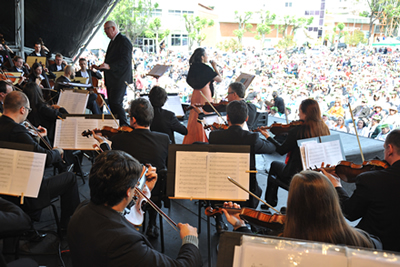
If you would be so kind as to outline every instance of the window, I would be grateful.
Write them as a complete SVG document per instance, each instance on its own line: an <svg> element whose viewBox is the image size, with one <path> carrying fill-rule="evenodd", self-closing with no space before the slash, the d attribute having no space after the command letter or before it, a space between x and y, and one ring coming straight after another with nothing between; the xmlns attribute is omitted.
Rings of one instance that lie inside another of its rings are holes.
<svg viewBox="0 0 400 267"><path fill-rule="evenodd" d="M320 14L320 18L324 18L324 11L321 11Z"/></svg>
<svg viewBox="0 0 400 267"><path fill-rule="evenodd" d="M152 16L154 16L161 17L162 15L162 9L154 9L152 12Z"/></svg>
<svg viewBox="0 0 400 267"><path fill-rule="evenodd" d="M184 15L183 14L193 15L194 13L194 11L178 10L169 10L168 13L169 11L169 15L180 17Z"/></svg>
<svg viewBox="0 0 400 267"><path fill-rule="evenodd" d="M292 7L292 2L285 2L285 7Z"/></svg>
<svg viewBox="0 0 400 267"><path fill-rule="evenodd" d="M172 34L171 37L171 45L174 46L187 46L188 42L188 38L187 34Z"/></svg>
<svg viewBox="0 0 400 267"><path fill-rule="evenodd" d="M316 12L313 14L318 15L319 15L320 11L316 10L318 11L314 11Z"/></svg>
<svg viewBox="0 0 400 267"><path fill-rule="evenodd" d="M325 3L321 3L321 10L324 10L325 8Z"/></svg>
<svg viewBox="0 0 400 267"><path fill-rule="evenodd" d="M310 15L314 15L314 11L309 11Z"/></svg>
<svg viewBox="0 0 400 267"><path fill-rule="evenodd" d="M313 29L313 27L308 27L308 31L312 31Z"/></svg>
<svg viewBox="0 0 400 267"><path fill-rule="evenodd" d="M320 19L319 22L319 26L323 26L323 19Z"/></svg>
<svg viewBox="0 0 400 267"><path fill-rule="evenodd" d="M309 15L309 11L305 11L305 15Z"/></svg>
<svg viewBox="0 0 400 267"><path fill-rule="evenodd" d="M317 32L318 31L318 27L314 27L313 30L313 31Z"/></svg>

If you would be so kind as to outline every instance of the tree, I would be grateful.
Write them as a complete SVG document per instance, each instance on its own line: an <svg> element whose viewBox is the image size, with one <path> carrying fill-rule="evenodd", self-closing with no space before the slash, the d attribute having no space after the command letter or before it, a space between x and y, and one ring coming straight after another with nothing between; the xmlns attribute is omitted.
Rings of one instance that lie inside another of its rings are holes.
<svg viewBox="0 0 400 267"><path fill-rule="evenodd" d="M205 34L201 32L204 28L213 26L214 25L214 21L212 19L202 18L198 16L194 17L193 15L189 16L185 13L183 16L185 20L185 24L189 39L188 47L190 51L191 50L194 43L195 42L197 42L198 46L200 46L202 41L206 40L206 36Z"/></svg>
<svg viewBox="0 0 400 267"><path fill-rule="evenodd" d="M244 33L250 31L252 27L252 24L246 22L251 19L253 13L249 11L242 14L238 14L240 13L237 11L235 11L235 20L237 20L239 25L238 29L237 29L233 31L234 35L238 37L238 41L241 46L242 44L242 40Z"/></svg>
<svg viewBox="0 0 400 267"><path fill-rule="evenodd" d="M121 0L119 4L115 7L111 14L110 13L109 19L115 21L119 27L120 31L125 34L134 44L138 36L143 33L149 24L152 14L153 10L158 7L158 3L153 4L151 0Z"/></svg>
<svg viewBox="0 0 400 267"><path fill-rule="evenodd" d="M308 19L303 17L297 18L293 18L292 23L293 23L292 27L293 26L291 31L289 35L294 35L297 29L301 28L305 28L313 22L314 17L313 16L309 18Z"/></svg>
<svg viewBox="0 0 400 267"><path fill-rule="evenodd" d="M344 32L345 24L343 23L338 23L333 29L333 30L335 34L338 28L339 31L337 35L338 39L338 42L340 42L340 39L348 33L346 32Z"/></svg>
<svg viewBox="0 0 400 267"><path fill-rule="evenodd" d="M359 0L361 1L365 1L370 9L368 11L364 11L362 12L363 16L369 17L370 21L369 26L369 32L368 36L373 36L374 32L373 26L375 21L380 18L384 9L385 4L386 0ZM368 40L368 45L369 43L369 38Z"/></svg>
<svg viewBox="0 0 400 267"><path fill-rule="evenodd" d="M146 37L155 39L156 43L156 53L159 54L160 52L160 43L170 34L170 30L169 29L161 30L161 22L160 18L157 17L150 23L148 29L144 32Z"/></svg>
<svg viewBox="0 0 400 267"><path fill-rule="evenodd" d="M264 45L265 36L271 33L271 28L270 26L274 20L275 20L276 16L275 14L270 14L270 11L266 11L260 10L262 11L259 11L261 22L261 23L257 25L256 32L259 34L254 37L258 40L261 40L261 45L262 49Z"/></svg>
<svg viewBox="0 0 400 267"><path fill-rule="evenodd" d="M287 29L288 29L291 24L292 26L293 21L295 20L295 16L294 16L287 15L282 18L283 19L282 24L276 25L274 26L278 29L278 33L279 31L283 36L283 40L286 37L287 33Z"/></svg>
<svg viewBox="0 0 400 267"><path fill-rule="evenodd" d="M277 45L278 48L285 49L285 53L287 53L287 50L291 47L295 46L296 44L293 39L295 37L291 35L287 35L289 36L286 36L280 40L279 41Z"/></svg>
<svg viewBox="0 0 400 267"><path fill-rule="evenodd" d="M365 37L364 33L359 30L355 30L353 33L345 36L345 43L350 45L355 46L359 44L360 43L366 44L368 40Z"/></svg>

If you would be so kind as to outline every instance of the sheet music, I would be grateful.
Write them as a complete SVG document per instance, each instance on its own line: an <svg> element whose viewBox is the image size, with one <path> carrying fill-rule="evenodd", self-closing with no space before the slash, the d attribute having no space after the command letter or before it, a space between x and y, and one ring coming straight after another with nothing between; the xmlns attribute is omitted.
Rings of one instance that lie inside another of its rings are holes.
<svg viewBox="0 0 400 267"><path fill-rule="evenodd" d="M37 197L42 180L44 171L46 158L47 155L43 153L38 153L9 149L0 149L0 159L2 163L0 169L0 194L21 195L21 193L28 197Z"/></svg>
<svg viewBox="0 0 400 267"><path fill-rule="evenodd" d="M249 169L250 161L250 155L246 153L231 153L209 152L176 151L176 169L175 192L175 197L200 199L209 198L227 200L241 200L248 199L248 194L228 181L227 176L231 177L248 189L249 181L249 174L245 171Z"/></svg>
<svg viewBox="0 0 400 267"><path fill-rule="evenodd" d="M326 166L327 164L336 165L339 161L343 160L340 144L339 140L329 142L321 143L305 143L305 151L306 157L307 167L321 166L321 163L324 162Z"/></svg>
<svg viewBox="0 0 400 267"><path fill-rule="evenodd" d="M116 127L116 122L112 119L104 119L104 121L100 119L87 119L83 117L67 117L64 121L60 120L56 120L55 141L55 147L59 147L65 149L76 149L93 150L93 145L98 143L92 136L86 137L82 136L82 132L95 129L100 129L104 126ZM107 141L110 145L111 145L111 141Z"/></svg>
<svg viewBox="0 0 400 267"><path fill-rule="evenodd" d="M87 92L86 94L82 93L75 92L72 90L63 90L61 91L60 92L60 96L58 101L58 105L65 108L68 112L70 114L84 114L85 112L88 99L89 95Z"/></svg>
<svg viewBox="0 0 400 267"><path fill-rule="evenodd" d="M209 153L208 158L208 198L217 198L228 199L235 194L240 199L248 199L248 193L240 189L229 181L226 177L230 177L248 189L249 174L245 171L249 169L250 162L250 158L249 154L243 153Z"/></svg>
<svg viewBox="0 0 400 267"><path fill-rule="evenodd" d="M175 197L181 197L204 198L207 194L207 185L206 181L207 169L207 158L208 152L199 152L177 151L176 154L176 172L175 193Z"/></svg>

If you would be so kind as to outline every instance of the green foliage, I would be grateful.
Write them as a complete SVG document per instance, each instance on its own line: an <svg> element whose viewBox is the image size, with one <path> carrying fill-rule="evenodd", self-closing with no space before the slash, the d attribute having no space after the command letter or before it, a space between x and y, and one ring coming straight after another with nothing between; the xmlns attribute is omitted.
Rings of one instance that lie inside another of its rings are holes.
<svg viewBox="0 0 400 267"><path fill-rule="evenodd" d="M242 50L242 45L236 40L232 38L230 40L226 40L223 42L221 42L216 45L218 49L228 52L230 51L234 52Z"/></svg>
<svg viewBox="0 0 400 267"><path fill-rule="evenodd" d="M192 16L187 16L187 14L184 14L183 16L185 20L185 24L187 32L188 32L189 42L188 47L190 51L192 47L194 42L197 42L198 46L200 46L202 41L206 40L206 36L205 34L201 32L204 28L213 26L215 22L211 19L204 18L197 16L196 17Z"/></svg>
<svg viewBox="0 0 400 267"><path fill-rule="evenodd" d="M252 28L252 24L246 22L251 19L253 13L249 11L240 14L238 11L235 11L235 19L238 23L239 25L238 29L234 30L233 33L234 35L238 37L238 41L240 44L241 46L243 36L246 31L250 31Z"/></svg>
<svg viewBox="0 0 400 267"><path fill-rule="evenodd" d="M285 51L290 48L295 46L296 44L297 43L293 40L294 36L290 35L286 36L279 41L277 45L278 48L285 49Z"/></svg>
<svg viewBox="0 0 400 267"><path fill-rule="evenodd" d="M355 30L352 34L349 34L345 36L345 43L349 45L354 46L358 45L360 43L366 44L368 41L365 37L364 33L359 30Z"/></svg>
<svg viewBox="0 0 400 267"><path fill-rule="evenodd" d="M367 11L362 11L364 12L360 12L359 15L359 16L364 17L369 17L369 12Z"/></svg>
<svg viewBox="0 0 400 267"><path fill-rule="evenodd" d="M265 36L271 33L271 28L270 26L274 20L275 20L276 16L275 14L270 14L270 11L264 11L262 10L258 12L260 15L261 23L259 24L257 24L256 31L258 33L255 37L256 40L261 40L261 46L263 49L264 44Z"/></svg>
<svg viewBox="0 0 400 267"><path fill-rule="evenodd" d="M124 34L134 43L137 37L141 35L146 29L148 25L152 15L152 11L158 7L158 3L154 3L150 0L121 0L114 9L110 15L108 19L116 22L119 27L120 31Z"/></svg>
<svg viewBox="0 0 400 267"><path fill-rule="evenodd" d="M147 38L151 38L155 39L156 43L156 51L158 55L160 51L159 43L160 43L170 34L170 30L169 29L161 30L161 19L157 17L149 24L148 28L144 33Z"/></svg>

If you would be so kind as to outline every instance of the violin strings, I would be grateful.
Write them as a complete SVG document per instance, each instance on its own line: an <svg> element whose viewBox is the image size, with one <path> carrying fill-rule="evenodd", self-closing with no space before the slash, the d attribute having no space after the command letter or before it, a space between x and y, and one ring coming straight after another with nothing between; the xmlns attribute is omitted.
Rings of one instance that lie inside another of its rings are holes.
<svg viewBox="0 0 400 267"><path fill-rule="evenodd" d="M167 222L169 224L177 231L179 230L176 228L177 224L170 218L158 207L140 190L136 187L135 186L135 190L145 198L151 207L157 211Z"/></svg>
<svg viewBox="0 0 400 267"><path fill-rule="evenodd" d="M210 102L202 92L203 91L199 91L200 93L206 101L212 108L223 121L225 124L228 124L223 118L221 115Z"/></svg>
<svg viewBox="0 0 400 267"><path fill-rule="evenodd" d="M280 214L281 214L280 211L279 211L274 208L269 204L250 191L245 188L233 179L232 178L228 176L228 180L243 190L250 194L257 199L272 209L276 212Z"/></svg>

